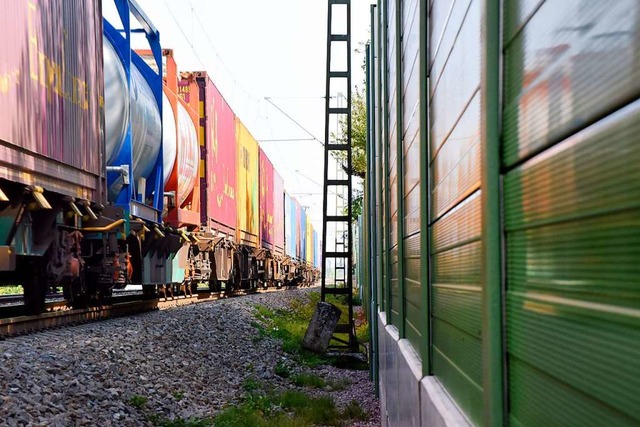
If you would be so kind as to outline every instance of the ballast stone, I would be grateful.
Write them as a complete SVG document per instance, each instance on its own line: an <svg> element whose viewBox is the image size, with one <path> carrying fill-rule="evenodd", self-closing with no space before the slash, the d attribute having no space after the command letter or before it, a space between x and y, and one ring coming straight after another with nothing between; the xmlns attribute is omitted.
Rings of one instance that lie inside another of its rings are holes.
<svg viewBox="0 0 640 427"><path fill-rule="evenodd" d="M325 353L335 330L341 315L341 310L334 305L326 302L319 302L313 315L306 332L303 341L303 347L312 351L320 353Z"/></svg>

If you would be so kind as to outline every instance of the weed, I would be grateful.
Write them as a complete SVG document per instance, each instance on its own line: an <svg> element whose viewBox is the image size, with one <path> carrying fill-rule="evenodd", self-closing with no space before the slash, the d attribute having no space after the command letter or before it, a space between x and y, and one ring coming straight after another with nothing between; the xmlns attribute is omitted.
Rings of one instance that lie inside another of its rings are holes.
<svg viewBox="0 0 640 427"><path fill-rule="evenodd" d="M280 404L282 408L290 410L297 416L307 420L312 424L317 424L333 426L341 425L342 421L339 412L336 408L333 399L326 397L313 398L303 393L292 391L288 391L283 394L280 399Z"/></svg>
<svg viewBox="0 0 640 427"><path fill-rule="evenodd" d="M184 392L180 391L176 391L172 393L173 397L178 401L182 400L184 397Z"/></svg>
<svg viewBox="0 0 640 427"><path fill-rule="evenodd" d="M290 376L290 372L289 368L280 361L279 361L274 368L274 373L279 376L283 378L287 378Z"/></svg>
<svg viewBox="0 0 640 427"><path fill-rule="evenodd" d="M352 401L341 411L337 409L333 399L326 397L314 398L304 393L293 391L288 391L278 395L263 393L249 393L241 405L228 407L215 417L214 422L215 427L308 427L316 425L335 426L344 426L348 420L364 420L369 419L357 402Z"/></svg>
<svg viewBox="0 0 640 427"><path fill-rule="evenodd" d="M209 427L214 425L212 419L208 418L182 418L180 417L172 420L158 414L152 414L147 416L147 420L156 426L161 427Z"/></svg>
<svg viewBox="0 0 640 427"><path fill-rule="evenodd" d="M259 412L245 405L243 405L236 407L231 407L224 410L219 415L215 417L215 427L256 427L264 425L264 420Z"/></svg>
<svg viewBox="0 0 640 427"><path fill-rule="evenodd" d="M369 334L369 329L368 324L369 323L365 322L360 325L361 326L356 327L356 337L359 343L362 344L369 342L370 339Z"/></svg>
<svg viewBox="0 0 640 427"><path fill-rule="evenodd" d="M342 391L344 390L351 384L349 380L345 379L339 379L341 380L331 381L327 381L328 388L332 391Z"/></svg>
<svg viewBox="0 0 640 427"><path fill-rule="evenodd" d="M315 388L322 388L326 386L327 382L319 376L311 374L297 374L292 377L292 381L295 385L300 386Z"/></svg>
<svg viewBox="0 0 640 427"><path fill-rule="evenodd" d="M366 421L369 419L369 415L365 412L357 401L351 400L346 406L342 412L344 418L352 419L353 420Z"/></svg>
<svg viewBox="0 0 640 427"><path fill-rule="evenodd" d="M128 404L133 407L137 409L141 409L145 406L148 401L148 397L138 395L134 395L128 400Z"/></svg>
<svg viewBox="0 0 640 427"><path fill-rule="evenodd" d="M260 384L252 377L247 377L244 381L243 386L244 390L248 392L254 391L260 388Z"/></svg>

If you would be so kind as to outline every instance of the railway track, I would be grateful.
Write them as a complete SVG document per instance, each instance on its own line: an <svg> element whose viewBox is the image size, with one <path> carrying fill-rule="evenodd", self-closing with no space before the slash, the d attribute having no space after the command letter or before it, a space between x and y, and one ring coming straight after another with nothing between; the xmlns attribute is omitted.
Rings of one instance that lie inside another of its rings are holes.
<svg viewBox="0 0 640 427"><path fill-rule="evenodd" d="M16 336L29 334L50 329L66 327L101 320L144 313L150 311L167 309L202 302L213 301L226 298L235 297L261 292L275 292L283 289L270 289L261 289L241 290L228 293L200 290L190 295L182 295L165 298L141 299L143 294L133 292L113 298L113 303L109 305L79 309L70 309L66 300L48 302L46 306L47 312L35 316L9 315L14 311L21 308L21 306L2 307L0 314L0 340Z"/></svg>

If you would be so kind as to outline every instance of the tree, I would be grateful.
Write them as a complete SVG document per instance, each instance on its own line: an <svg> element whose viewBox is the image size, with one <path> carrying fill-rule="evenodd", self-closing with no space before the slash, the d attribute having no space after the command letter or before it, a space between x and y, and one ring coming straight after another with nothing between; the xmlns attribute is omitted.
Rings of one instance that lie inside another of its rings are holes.
<svg viewBox="0 0 640 427"><path fill-rule="evenodd" d="M365 89L360 89L356 86L355 90L352 92L351 107L352 122L351 127L352 167L349 170L346 151L333 151L332 155L347 174L365 179L367 165L366 160L367 124L366 97ZM363 197L364 193L362 188L354 188L352 195L352 214L351 218L354 223L363 212ZM347 121L343 119L339 123L339 134L332 133L332 139L342 144L347 144L348 126Z"/></svg>
<svg viewBox="0 0 640 427"><path fill-rule="evenodd" d="M334 151L332 154L346 173L364 179L366 171L366 148L367 126L366 96L364 89L360 89L356 86L355 90L352 92L351 107L352 121L351 136L352 158L352 171L348 168L346 152L340 151ZM341 120L339 124L339 135L332 134L333 139L342 144L347 144L347 131L348 124L346 120Z"/></svg>

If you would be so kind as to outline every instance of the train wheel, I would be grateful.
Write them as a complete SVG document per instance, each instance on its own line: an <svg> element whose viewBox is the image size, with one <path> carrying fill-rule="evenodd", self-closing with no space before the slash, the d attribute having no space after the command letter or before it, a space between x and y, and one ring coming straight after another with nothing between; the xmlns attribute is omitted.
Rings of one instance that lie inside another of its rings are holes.
<svg viewBox="0 0 640 427"><path fill-rule="evenodd" d="M147 286L143 285L142 287L144 299L154 299L157 297L156 286L151 286L147 285ZM165 300L166 298L166 289L165 291ZM172 285L167 285L170 286Z"/></svg>
<svg viewBox="0 0 640 427"><path fill-rule="evenodd" d="M209 286L209 290L212 292L220 292L221 290L221 282L216 278L218 277L214 274L213 273L209 280L208 284Z"/></svg>
<svg viewBox="0 0 640 427"><path fill-rule="evenodd" d="M25 276L26 276L26 280L24 284L24 300L26 312L29 315L36 315L42 313L44 310L46 293L48 288L44 266L40 265L34 261L27 270Z"/></svg>
<svg viewBox="0 0 640 427"><path fill-rule="evenodd" d="M77 278L70 283L63 285L63 295L65 300L69 301L71 305L74 309L86 307L87 303L86 290L84 286L84 282L81 278Z"/></svg>

